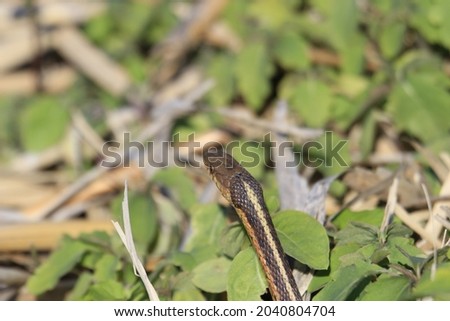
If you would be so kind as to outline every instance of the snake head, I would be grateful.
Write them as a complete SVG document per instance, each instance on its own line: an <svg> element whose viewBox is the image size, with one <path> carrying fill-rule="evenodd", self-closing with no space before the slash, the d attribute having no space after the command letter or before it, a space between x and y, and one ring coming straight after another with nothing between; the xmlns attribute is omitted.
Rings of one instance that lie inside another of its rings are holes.
<svg viewBox="0 0 450 321"><path fill-rule="evenodd" d="M230 155L220 148L214 146L208 148L203 151L203 160L205 165L208 169L209 172L214 171L215 173L222 172L231 176L238 166L240 167L239 163Z"/></svg>
<svg viewBox="0 0 450 321"><path fill-rule="evenodd" d="M230 196L231 181L234 176L239 173L242 168L240 164L230 155L223 150L223 149L213 146L208 148L203 151L203 161L207 169L210 176L226 199L230 202Z"/></svg>

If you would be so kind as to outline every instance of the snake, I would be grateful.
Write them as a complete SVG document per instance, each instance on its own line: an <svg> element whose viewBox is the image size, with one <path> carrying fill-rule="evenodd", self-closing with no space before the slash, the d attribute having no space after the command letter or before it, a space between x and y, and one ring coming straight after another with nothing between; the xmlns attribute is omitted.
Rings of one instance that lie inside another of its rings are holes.
<svg viewBox="0 0 450 321"><path fill-rule="evenodd" d="M302 299L285 254L282 247L264 199L262 187L256 179L238 162L229 154L222 149L213 147L203 150L203 161L210 177L226 200L233 206L245 229L265 274L272 299L276 301L301 301Z"/></svg>

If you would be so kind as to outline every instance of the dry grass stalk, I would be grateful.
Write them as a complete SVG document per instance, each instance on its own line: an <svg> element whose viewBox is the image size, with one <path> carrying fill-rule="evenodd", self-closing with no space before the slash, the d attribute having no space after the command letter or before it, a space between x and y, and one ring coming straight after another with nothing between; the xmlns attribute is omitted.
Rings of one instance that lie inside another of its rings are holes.
<svg viewBox="0 0 450 321"><path fill-rule="evenodd" d="M122 241L128 252L132 261L135 272L141 279L146 289L148 296L151 301L159 301L158 295L156 291L148 278L147 274L144 267L137 254L133 239L129 213L128 200L128 193L127 184L125 180L124 195L124 199L122 203L122 210L124 226L125 231L123 231L119 223L114 221L112 221L113 224Z"/></svg>
<svg viewBox="0 0 450 321"><path fill-rule="evenodd" d="M398 185L399 181L398 177L395 177L392 182L391 187L390 185L389 192L387 202L383 219L380 229L384 234L385 232L386 234L388 225L391 223L397 203L397 201Z"/></svg>

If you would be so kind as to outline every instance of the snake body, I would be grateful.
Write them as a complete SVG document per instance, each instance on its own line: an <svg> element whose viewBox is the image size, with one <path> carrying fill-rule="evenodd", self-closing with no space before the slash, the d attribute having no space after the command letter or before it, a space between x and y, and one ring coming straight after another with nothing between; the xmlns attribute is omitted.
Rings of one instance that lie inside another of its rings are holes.
<svg viewBox="0 0 450 321"><path fill-rule="evenodd" d="M230 155L222 150L212 148L205 151L203 155L204 162L212 179L215 183L221 193L230 203L235 209L244 226L265 273L268 283L270 292L274 300L281 301L297 301L302 299L283 250L264 200L262 188L256 179Z"/></svg>

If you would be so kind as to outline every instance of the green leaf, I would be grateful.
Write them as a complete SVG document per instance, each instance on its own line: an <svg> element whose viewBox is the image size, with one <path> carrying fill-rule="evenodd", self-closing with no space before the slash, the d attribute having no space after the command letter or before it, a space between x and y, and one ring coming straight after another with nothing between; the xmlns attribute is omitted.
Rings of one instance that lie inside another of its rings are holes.
<svg viewBox="0 0 450 321"><path fill-rule="evenodd" d="M445 14L447 12L450 10L450 5L448 1L442 0L438 0L439 6L438 10L442 11L440 12L444 17L440 26L440 31L439 33L442 44L448 49L450 49L450 23Z"/></svg>
<svg viewBox="0 0 450 321"><path fill-rule="evenodd" d="M414 240L410 238L398 237L388 238L386 246L389 249L390 253L388 257L390 263L395 263L414 268L416 268L415 264L413 264L417 262L412 262L411 259L416 257L419 258L420 256L424 257L424 254L418 247L414 246Z"/></svg>
<svg viewBox="0 0 450 321"><path fill-rule="evenodd" d="M371 255L370 257L370 261L373 263L377 264L381 262L388 257L391 252L386 248L378 248L378 244L374 244L375 249Z"/></svg>
<svg viewBox="0 0 450 321"><path fill-rule="evenodd" d="M282 211L273 217L273 221L284 250L286 253L300 262L309 266L315 269L327 269L329 264L329 240L325 228L312 217L305 213L290 210L288 211Z"/></svg>
<svg viewBox="0 0 450 321"><path fill-rule="evenodd" d="M128 299L125 289L121 283L115 280L108 280L95 284L91 287L86 295L86 299L96 301L124 301Z"/></svg>
<svg viewBox="0 0 450 321"><path fill-rule="evenodd" d="M293 13L290 9L286 2L282 2L275 0L259 0L257 1L253 1L249 7L249 15L255 19L261 22L262 26L268 29L272 30L276 30L282 26L293 17Z"/></svg>
<svg viewBox="0 0 450 321"><path fill-rule="evenodd" d="M192 206L197 203L197 197L195 191L194 185L192 180L187 174L186 170L179 167L169 167L171 168L166 168L157 172L152 181L165 185L170 188L170 191L178 202L179 206L188 212Z"/></svg>
<svg viewBox="0 0 450 321"><path fill-rule="evenodd" d="M367 224L353 221L348 226L337 233L336 238L337 243L341 245L353 243L360 244L358 245L363 246L378 242L378 237L379 231L377 227L372 225Z"/></svg>
<svg viewBox="0 0 450 321"><path fill-rule="evenodd" d="M241 22L248 18L248 2L236 1L232 1L228 3L228 4L222 14L222 16L225 22L232 30L238 36L242 38L246 38L251 31L252 30L251 25Z"/></svg>
<svg viewBox="0 0 450 321"><path fill-rule="evenodd" d="M332 281L327 284L313 299L313 301L347 300L353 291L357 289L360 284L366 277L383 272L383 270L379 266L362 261L359 261L358 263L340 268L336 273L332 275Z"/></svg>
<svg viewBox="0 0 450 321"><path fill-rule="evenodd" d="M411 289L411 280L403 276L395 276L381 275L375 282L371 283L365 288L363 293L359 298L359 300L364 301L395 301L404 300L409 297Z"/></svg>
<svg viewBox="0 0 450 321"><path fill-rule="evenodd" d="M446 262L437 268L435 276L432 281L428 276L427 278L423 277L419 282L413 292L415 296L420 297L426 297L430 296L437 300L450 300L450 263Z"/></svg>
<svg viewBox="0 0 450 321"><path fill-rule="evenodd" d="M62 241L60 245L40 267L35 272L27 281L27 287L30 292L35 295L39 295L53 288L57 283L59 279L73 269L73 268L81 259L87 248L83 243L66 237Z"/></svg>
<svg viewBox="0 0 450 321"><path fill-rule="evenodd" d="M212 106L219 106L227 104L230 102L235 92L234 72L233 68L229 68L236 62L231 56L223 54L218 54L213 58L208 67L208 73L215 81L215 86L211 90L208 95L210 99Z"/></svg>
<svg viewBox="0 0 450 321"><path fill-rule="evenodd" d="M359 249L353 253L349 253L341 256L340 259L341 266L346 266L356 264L362 260L363 261L373 263L373 260L381 255L387 255L380 248L379 244L375 242L369 244L363 245L364 246L359 245Z"/></svg>
<svg viewBox="0 0 450 321"><path fill-rule="evenodd" d="M368 95L367 94L370 83L369 83L368 79L363 77L364 76L349 74L341 74L337 80L338 82L338 86L337 90L344 96L354 100L364 94ZM353 105L354 113L358 113L360 109Z"/></svg>
<svg viewBox="0 0 450 321"><path fill-rule="evenodd" d="M340 230L341 230L348 226L352 222L360 222L368 224L375 226L380 226L382 222L384 215L384 210L380 208L376 208L372 210L358 211L353 211L349 209L346 209L342 212L333 220L333 224Z"/></svg>
<svg viewBox="0 0 450 321"><path fill-rule="evenodd" d="M249 247L238 254L234 259L231 264L228 275L227 288L228 300L233 301L261 301L261 295L265 293L267 288L267 282L261 265L253 248Z"/></svg>
<svg viewBox="0 0 450 321"><path fill-rule="evenodd" d="M422 36L430 42L440 44L447 48L450 48L450 37L448 34L450 30L450 25L446 17L446 13L450 10L450 5L447 0L425 1L415 0L414 5L416 14L410 16L412 26L418 29Z"/></svg>
<svg viewBox="0 0 450 321"><path fill-rule="evenodd" d="M316 141L312 142L312 144L304 147L309 158L304 162L311 162L307 165L315 167L319 167L321 172L323 172L326 176L330 176L340 174L345 170L347 170L351 163L350 151L348 140L338 135L331 131L327 131ZM336 180L331 186L331 192L340 192L333 189L340 186L335 183L342 184Z"/></svg>
<svg viewBox="0 0 450 321"><path fill-rule="evenodd" d="M79 236L77 240L84 244L87 249L80 262L81 266L94 270L97 263L103 256L105 253L105 249L109 248L112 244L113 238L104 231L95 231L91 233L84 233ZM120 243L121 245L119 253L123 250L123 243Z"/></svg>
<svg viewBox="0 0 450 321"><path fill-rule="evenodd" d="M354 0L343 0L339 1L333 1L331 5L329 3L330 10L329 8L330 29L332 41L335 43L337 48L343 49L349 45L354 39L354 35L357 31L358 23L358 11ZM352 50L352 47L348 48Z"/></svg>
<svg viewBox="0 0 450 321"><path fill-rule="evenodd" d="M103 256L102 253L87 251L85 255L83 257L80 263L83 267L90 269L95 269L95 266L102 256Z"/></svg>
<svg viewBox="0 0 450 321"><path fill-rule="evenodd" d="M348 128L357 115L359 111L357 107L357 104L345 97L341 96L336 96L332 104L330 117L340 129L344 130Z"/></svg>
<svg viewBox="0 0 450 321"><path fill-rule="evenodd" d="M105 247L109 247L111 240L111 235L104 231L95 231L93 232L80 234L78 240L82 242L88 248L89 252L104 254Z"/></svg>
<svg viewBox="0 0 450 321"><path fill-rule="evenodd" d="M67 301L71 301L82 300L84 296L92 285L93 280L93 276L92 273L88 272L83 272L77 279L77 280L74 287L66 298Z"/></svg>
<svg viewBox="0 0 450 321"><path fill-rule="evenodd" d="M172 299L174 301L205 301L205 298L200 290L199 289L192 285L193 286L188 288L188 287L180 289L175 291L173 296Z"/></svg>
<svg viewBox="0 0 450 321"><path fill-rule="evenodd" d="M206 245L219 246L221 234L226 225L226 220L221 210L217 204L198 204L192 208L191 215L191 219L192 233L186 244L185 249L189 251L198 247L203 247Z"/></svg>
<svg viewBox="0 0 450 321"><path fill-rule="evenodd" d="M289 30L284 32L277 38L274 49L274 54L280 65L287 69L291 69L300 70L305 69L309 67L309 54L307 45L301 35Z"/></svg>
<svg viewBox="0 0 450 321"><path fill-rule="evenodd" d="M328 24L329 37L328 37L341 56L342 68L345 72L354 74L360 72L364 58L364 53L365 41L358 29L358 17L359 13L354 0L342 0L340 1L333 1L331 5L328 4L329 8L329 26Z"/></svg>
<svg viewBox="0 0 450 321"><path fill-rule="evenodd" d="M192 283L199 288L207 292L216 293L224 292L227 287L227 275L229 271L232 262L224 257L220 257L215 259L209 260L198 265L192 272L193 276L192 279Z"/></svg>
<svg viewBox="0 0 450 321"><path fill-rule="evenodd" d="M242 224L234 224L228 227L227 227L225 231L222 235L220 240L222 252L225 255L229 257L234 257L238 254L241 249L243 242L244 238L247 238L246 232L243 228Z"/></svg>
<svg viewBox="0 0 450 321"><path fill-rule="evenodd" d="M447 89L435 84L432 80L425 76L419 75L415 75L406 80L397 84L392 91L389 97L387 105L387 112L389 112L395 121L399 129L407 132L420 138L426 142L430 142L444 136L448 136L448 131L450 128L450 122L447 121L450 113L450 95Z"/></svg>
<svg viewBox="0 0 450 321"><path fill-rule="evenodd" d="M330 88L322 82L318 80L309 79L300 83L290 97L286 97L290 101L290 106L308 126L317 127L323 127L329 119L331 112L331 105L333 97Z"/></svg>
<svg viewBox="0 0 450 321"><path fill-rule="evenodd" d="M119 268L120 266L120 262L118 257L114 255L110 254L104 254L96 264L94 276L97 282L105 281L116 278L116 272Z"/></svg>
<svg viewBox="0 0 450 321"><path fill-rule="evenodd" d="M263 184L264 188L264 193L263 191L265 201L268 209L269 213L275 213L279 211L280 209L280 200L278 187L276 183L271 184L271 182L267 182L267 181Z"/></svg>
<svg viewBox="0 0 450 321"><path fill-rule="evenodd" d="M19 128L21 141L27 150L35 151L39 151L58 143L64 135L70 120L69 114L67 110L56 98L49 96L40 96L32 101L29 106L22 111L20 118Z"/></svg>
<svg viewBox="0 0 450 321"><path fill-rule="evenodd" d="M372 5L384 15L392 13L397 11L403 9L408 2L406 1L400 1L396 2L389 0L375 0L371 2Z"/></svg>
<svg viewBox="0 0 450 321"><path fill-rule="evenodd" d="M263 42L249 43L242 49L237 58L237 62L235 66L235 71L237 79L237 85L248 105L255 110L258 110L270 91L270 78L273 73L274 69L268 55L267 50Z"/></svg>
<svg viewBox="0 0 450 321"><path fill-rule="evenodd" d="M157 239L154 248L152 248L152 255L166 255L167 251L172 251L174 244L178 244L181 240L183 236L181 231L183 228L183 221L185 218L179 207L177 207L174 201L161 194L154 194L153 197L157 205L158 211L162 215L158 215L159 225L165 228L160 228L160 230L157 234ZM163 229L164 233L160 233ZM123 245L121 247L123 250Z"/></svg>
<svg viewBox="0 0 450 321"><path fill-rule="evenodd" d="M363 66L364 60L364 52L366 43L365 38L358 34L354 34L352 39L349 44L340 49L340 54L342 62L342 67L343 72L352 74L356 74L360 73Z"/></svg>
<svg viewBox="0 0 450 321"><path fill-rule="evenodd" d="M323 287L327 283L331 280L331 273L335 273L342 264L342 259L345 255L353 253L360 249L360 246L356 244L348 244L344 245L338 245L333 248L331 252L330 259L330 264L329 268L325 271L325 270L319 271L321 270L315 272L313 279L308 288L308 292L314 292Z"/></svg>
<svg viewBox="0 0 450 321"><path fill-rule="evenodd" d="M124 284L131 284L136 282L140 283L140 281L138 281L138 277L136 276L135 271L132 265L133 264L123 264L121 268L120 275L121 278Z"/></svg>
<svg viewBox="0 0 450 321"><path fill-rule="evenodd" d="M405 23L398 21L392 21L382 26L382 29L379 35L379 45L382 53L386 58L391 59L395 57L399 52L403 46L404 36L406 29Z"/></svg>
<svg viewBox="0 0 450 321"><path fill-rule="evenodd" d="M195 260L192 254L187 252L181 252L177 251L172 254L170 258L170 262L176 266L177 266L181 267L183 271L190 271L197 265Z"/></svg>
<svg viewBox="0 0 450 321"><path fill-rule="evenodd" d="M401 237L407 238L412 236L413 232L411 229L404 225L399 221L396 222L394 219L394 222L389 225L387 231L387 236L388 238Z"/></svg>
<svg viewBox="0 0 450 321"><path fill-rule="evenodd" d="M188 252L177 252L179 251L173 253L170 259L171 263L182 268L183 271L191 271L197 266L203 262L216 258L216 247L212 245L206 245L196 247L192 251Z"/></svg>
<svg viewBox="0 0 450 321"><path fill-rule="evenodd" d="M194 286L191 280L187 278L182 278L178 283L177 281L172 299L174 301L203 301L206 299L205 298L202 293L198 288Z"/></svg>
<svg viewBox="0 0 450 321"><path fill-rule="evenodd" d="M134 282L126 283L123 280L122 283L127 285L126 286L126 290L127 300L130 301L144 301L148 300L148 296L142 281L135 276ZM162 295L161 298L162 300Z"/></svg>

